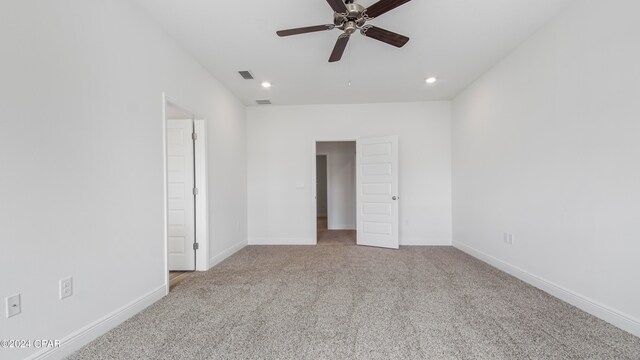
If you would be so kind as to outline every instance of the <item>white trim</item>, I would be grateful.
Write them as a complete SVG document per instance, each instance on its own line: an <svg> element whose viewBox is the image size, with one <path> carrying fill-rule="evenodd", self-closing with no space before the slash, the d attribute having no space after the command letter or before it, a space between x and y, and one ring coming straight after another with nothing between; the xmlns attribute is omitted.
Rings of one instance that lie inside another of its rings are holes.
<svg viewBox="0 0 640 360"><path fill-rule="evenodd" d="M247 246L247 242L243 241L236 244L223 251L217 255L209 259L209 265L210 265L209 269L213 268L215 266L240 250Z"/></svg>
<svg viewBox="0 0 640 360"><path fill-rule="evenodd" d="M27 360L37 360L62 359L70 355L97 338L111 330L151 305L165 296L167 292L166 285L163 285L115 311L72 333L61 339L60 347L45 349L28 357Z"/></svg>
<svg viewBox="0 0 640 360"><path fill-rule="evenodd" d="M163 214L163 250L165 255L164 258L164 271L166 295L169 293L170 285L169 262L168 237L168 167L167 144L167 131L166 110L166 106L168 99L164 91L162 94L162 138L163 150L162 154L163 158L163 205L164 209Z"/></svg>
<svg viewBox="0 0 640 360"><path fill-rule="evenodd" d="M198 189L198 194L196 197L196 238L199 245L199 249L196 255L197 257L196 271L206 271L210 269L209 248L208 193L208 179L207 156L207 135L206 120L202 119L194 119L194 131L197 135L197 140L195 140L195 172L196 186Z"/></svg>
<svg viewBox="0 0 640 360"><path fill-rule="evenodd" d="M318 243L312 238L248 238L248 245L315 245Z"/></svg>
<svg viewBox="0 0 640 360"><path fill-rule="evenodd" d="M560 299L584 311L636 336L640 337L640 320L580 294L535 275L527 271L503 261L474 248L454 240L453 246L458 249L491 265Z"/></svg>
<svg viewBox="0 0 640 360"><path fill-rule="evenodd" d="M317 209L317 185L315 186L311 186L311 207L312 209L311 214L312 218L311 225L312 242L317 245L317 216L318 218ZM316 166L317 168L317 141L313 139L312 144L311 181L312 185L316 183L317 175ZM327 196L327 222L328 220L328 194ZM252 244L252 239L249 239L249 244Z"/></svg>
<svg viewBox="0 0 640 360"><path fill-rule="evenodd" d="M427 238L411 238L401 237L399 242L401 246L452 246L452 242L451 239Z"/></svg>

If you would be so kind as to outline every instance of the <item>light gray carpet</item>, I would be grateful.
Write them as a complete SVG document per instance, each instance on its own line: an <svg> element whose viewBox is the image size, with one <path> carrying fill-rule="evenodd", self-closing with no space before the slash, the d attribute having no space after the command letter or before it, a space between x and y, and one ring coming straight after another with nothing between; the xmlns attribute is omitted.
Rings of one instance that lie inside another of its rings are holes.
<svg viewBox="0 0 640 360"><path fill-rule="evenodd" d="M326 230L320 231L320 229L317 233L317 245L321 246L326 245L335 245L352 246L356 245L356 231L352 230Z"/></svg>
<svg viewBox="0 0 640 360"><path fill-rule="evenodd" d="M317 220L317 245L356 245L356 230L328 230L328 219L325 217L318 217Z"/></svg>
<svg viewBox="0 0 640 360"><path fill-rule="evenodd" d="M404 247L397 251L351 246L311 246L307 247L247 247L207 273L196 273L178 285L170 295L73 355L69 359L499 359L640 359L640 339L622 331L534 288L451 247Z"/></svg>

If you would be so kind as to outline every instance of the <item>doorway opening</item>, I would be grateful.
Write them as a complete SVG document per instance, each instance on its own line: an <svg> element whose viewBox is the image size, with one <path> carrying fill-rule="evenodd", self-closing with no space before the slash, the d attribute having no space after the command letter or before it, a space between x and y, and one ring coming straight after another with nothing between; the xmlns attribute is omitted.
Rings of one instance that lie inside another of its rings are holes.
<svg viewBox="0 0 640 360"><path fill-rule="evenodd" d="M399 199L399 139L397 135L342 140L312 140L312 181L317 182L312 188L311 197L312 207L312 232L316 245L355 245L399 249ZM327 195L326 208L326 228L321 204L318 203L318 192L322 193L324 189L318 188L324 179L318 177L318 162L322 163L324 159L317 156L326 155L326 191Z"/></svg>
<svg viewBox="0 0 640 360"><path fill-rule="evenodd" d="M315 145L316 207L316 231L317 245L342 245L355 246L357 242L356 221L356 141L339 141L323 142L317 141Z"/></svg>
<svg viewBox="0 0 640 360"><path fill-rule="evenodd" d="M165 97L163 122L164 134L165 182L165 268L167 293L193 272L199 270L208 271L207 199L205 121L194 114Z"/></svg>

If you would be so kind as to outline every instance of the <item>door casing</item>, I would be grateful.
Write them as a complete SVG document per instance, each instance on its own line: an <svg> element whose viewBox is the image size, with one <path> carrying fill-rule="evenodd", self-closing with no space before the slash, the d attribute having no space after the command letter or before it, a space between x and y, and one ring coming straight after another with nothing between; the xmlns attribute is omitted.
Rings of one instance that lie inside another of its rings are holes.
<svg viewBox="0 0 640 360"><path fill-rule="evenodd" d="M316 169L316 155L327 155L327 176L329 176L329 160L330 162L329 154L323 153L317 153L317 143L322 142L355 142L357 147L357 138L319 138L312 141L312 172L311 177L313 184L311 191L312 216L312 221L311 223L313 228L312 233L313 244L317 244L317 188L315 184L317 178ZM327 211L329 212L331 202L329 194L330 188L329 181L327 181ZM356 222L357 224L357 217Z"/></svg>
<svg viewBox="0 0 640 360"><path fill-rule="evenodd" d="M196 198L196 213L195 218L196 224L195 233L199 248L196 253L196 271L205 271L209 270L209 243L208 188L207 145L207 135L206 118L197 115L190 111L165 93L162 93L162 139L163 147L162 151L163 155L163 178L164 194L163 198L164 216L163 224L164 268L164 272L166 293L168 294L169 290L169 282L168 225L168 186L167 169L168 165L167 148L167 106L169 105L180 109L186 113L191 114L194 121L194 130L198 134L198 138L195 142L195 182L198 189L198 195Z"/></svg>
<svg viewBox="0 0 640 360"><path fill-rule="evenodd" d="M360 166L358 153L360 145L360 138L354 137L349 137L345 138L317 138L312 141L312 147L311 156L312 160L311 169L311 178L314 185L311 190L312 218L311 224L312 224L312 234L313 243L317 245L317 189L315 185L317 176L316 171L316 155L325 155L323 154L317 153L317 143L322 142L356 142L356 184L358 184ZM356 211L356 226L357 228L359 223L358 216L358 211ZM358 232L356 232L356 242L358 238ZM356 200L356 207L360 201ZM400 221L398 221L398 228L400 225ZM359 199L359 194L357 194L357 199ZM329 158L327 155L327 159L329 162ZM329 204L329 198L328 200L328 206Z"/></svg>

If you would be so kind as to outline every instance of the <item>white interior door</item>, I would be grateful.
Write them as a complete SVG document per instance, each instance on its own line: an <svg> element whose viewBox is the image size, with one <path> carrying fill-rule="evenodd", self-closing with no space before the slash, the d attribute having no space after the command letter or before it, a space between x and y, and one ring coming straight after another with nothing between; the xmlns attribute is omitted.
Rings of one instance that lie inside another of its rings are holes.
<svg viewBox="0 0 640 360"><path fill-rule="evenodd" d="M167 143L168 199L168 262L170 271L189 270L195 270L195 253L194 246L195 238L194 179L194 165L193 120L167 120Z"/></svg>
<svg viewBox="0 0 640 360"><path fill-rule="evenodd" d="M388 136L384 137L361 139L357 141L357 157L358 161L357 186L357 244L362 245L398 249L399 245L398 178L398 136Z"/></svg>

